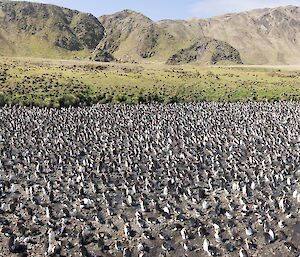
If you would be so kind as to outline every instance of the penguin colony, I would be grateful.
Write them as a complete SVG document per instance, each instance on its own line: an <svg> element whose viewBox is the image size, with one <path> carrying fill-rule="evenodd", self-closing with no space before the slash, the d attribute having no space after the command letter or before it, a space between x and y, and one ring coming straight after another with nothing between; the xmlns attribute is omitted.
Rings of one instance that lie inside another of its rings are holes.
<svg viewBox="0 0 300 257"><path fill-rule="evenodd" d="M97 105L90 107L51 109L16 107L3 107L0 111L0 256L151 256L235 256L239 257L254 256L299 256L300 243L300 103L225 103L186 103L182 104L116 105Z"/></svg>

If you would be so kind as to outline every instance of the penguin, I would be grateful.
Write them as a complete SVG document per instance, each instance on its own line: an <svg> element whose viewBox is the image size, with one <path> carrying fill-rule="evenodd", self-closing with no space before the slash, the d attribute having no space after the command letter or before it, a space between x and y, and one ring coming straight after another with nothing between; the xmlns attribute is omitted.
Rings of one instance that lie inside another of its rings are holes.
<svg viewBox="0 0 300 257"><path fill-rule="evenodd" d="M9 239L8 244L8 248L11 253L17 253L21 254L22 252L23 256L27 251L27 246L21 242L20 242L19 238L18 238L13 234L12 234Z"/></svg>
<svg viewBox="0 0 300 257"><path fill-rule="evenodd" d="M246 250L242 248L241 248L239 252L239 257L248 257L249 256Z"/></svg>

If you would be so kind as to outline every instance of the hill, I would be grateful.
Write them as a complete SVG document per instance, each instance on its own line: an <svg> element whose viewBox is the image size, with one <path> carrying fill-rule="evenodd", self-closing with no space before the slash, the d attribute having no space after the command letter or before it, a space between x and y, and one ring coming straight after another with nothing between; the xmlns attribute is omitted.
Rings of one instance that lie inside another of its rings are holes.
<svg viewBox="0 0 300 257"><path fill-rule="evenodd" d="M5 1L0 1L0 56L36 57L66 59L92 59L97 61L146 62L165 62L172 64L196 63L201 64L234 64L238 63L253 64L300 64L300 7L291 6L256 10L240 13L229 14L209 19L175 20L166 20L155 22L142 14L130 10L126 10L109 15L102 16L98 19L92 15L52 5L27 2Z"/></svg>
<svg viewBox="0 0 300 257"><path fill-rule="evenodd" d="M300 8L295 6L287 6L277 8L252 10L247 12L229 14L209 19L195 19L188 21L162 21L157 24L174 34L186 35L183 31L191 31L207 37L212 37L218 40L227 42L239 51L244 63L249 64L300 64Z"/></svg>
<svg viewBox="0 0 300 257"><path fill-rule="evenodd" d="M147 17L139 13L129 10L125 10L112 15L106 15L99 18L100 21L106 29L106 36L99 44L96 51L96 58L100 56L114 55L118 59L123 59L127 61L132 61L141 58L148 58L153 56L153 49L157 43L157 38L160 32L157 29L154 23Z"/></svg>
<svg viewBox="0 0 300 257"><path fill-rule="evenodd" d="M191 46L191 47L181 50L168 59L167 64L181 64L194 63L209 64L207 65L216 64L224 64L231 63L242 64L239 52L227 43L217 40L208 38L204 38Z"/></svg>
<svg viewBox="0 0 300 257"><path fill-rule="evenodd" d="M95 48L104 35L104 29L98 19L90 14L86 14L52 5L26 2L4 1L0 1L0 55L11 56L49 57L52 58L64 58L87 57Z"/></svg>
<svg viewBox="0 0 300 257"><path fill-rule="evenodd" d="M229 48L239 55L237 50L232 48L228 43L224 48L224 42L205 37L195 31L183 30L173 34L167 29L142 14L129 10L125 10L114 14L102 16L99 19L106 30L106 37L100 43L94 53L93 60L101 61L118 60L128 62L141 62L146 60L154 61L167 62L170 64L196 62L202 64L214 64L218 62L211 60L213 56L222 55L223 60L230 63L236 63L235 58L227 58L228 54L222 51ZM191 49L200 45L202 58L191 58ZM237 62L241 64L241 59ZM209 45L211 47L205 47ZM179 55L181 60L179 60Z"/></svg>
<svg viewBox="0 0 300 257"><path fill-rule="evenodd" d="M193 19L189 21L179 20L166 20L154 22L141 14L126 10L112 15L100 17L100 20L108 32L106 37L102 43L98 46L98 51L103 52L107 52L118 59L127 61L130 60L140 61L146 58L150 61L164 61L168 60L179 52L186 53L183 49L188 49L202 42L204 38L214 39L218 42L225 42L237 50L240 54L242 61L247 64L299 64L300 56L300 8L293 6L275 8L255 10L247 12L232 14L216 17L209 19Z"/></svg>

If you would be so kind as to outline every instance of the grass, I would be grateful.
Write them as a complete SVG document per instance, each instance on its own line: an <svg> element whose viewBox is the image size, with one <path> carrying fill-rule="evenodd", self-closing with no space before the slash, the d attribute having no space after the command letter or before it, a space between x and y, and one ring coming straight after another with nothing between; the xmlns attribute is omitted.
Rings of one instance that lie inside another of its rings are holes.
<svg viewBox="0 0 300 257"><path fill-rule="evenodd" d="M18 56L27 57L44 57L54 59L61 59L62 57L66 59L85 59L91 55L90 51L86 50L74 51L68 51L62 48L56 47L50 42L55 41L56 36L57 32L51 32L47 31L45 32L48 36L48 40L43 40L38 38L34 35L27 35L23 33L15 33L15 35L11 35L7 36L7 32L0 28L0 42L1 40L0 49L0 53L5 53L5 56L14 57L20 57Z"/></svg>
<svg viewBox="0 0 300 257"><path fill-rule="evenodd" d="M0 106L5 104L32 105L54 107L77 105L83 103L89 104L98 102L102 103L115 102L135 103L156 101L163 102L208 101L247 101L251 100L260 101L300 100L300 71L287 70L275 68L243 67L210 67L186 65L182 66L169 66L157 63L139 65L135 64L99 63L72 61L55 61L38 59L2 58L0 62Z"/></svg>

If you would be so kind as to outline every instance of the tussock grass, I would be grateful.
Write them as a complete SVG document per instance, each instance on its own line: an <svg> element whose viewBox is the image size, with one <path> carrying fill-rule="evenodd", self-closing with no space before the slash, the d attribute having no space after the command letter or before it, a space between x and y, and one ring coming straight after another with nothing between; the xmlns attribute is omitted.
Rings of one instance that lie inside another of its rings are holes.
<svg viewBox="0 0 300 257"><path fill-rule="evenodd" d="M45 106L50 107L73 106L84 104L119 102L130 104L140 102L146 103L154 101L161 102L214 101L268 101L291 100L300 100L300 71L296 71L272 68L238 67L212 67L187 65L179 66L169 66L158 63L146 64L130 64L102 63L71 61L56 61L33 59L22 59L2 58L0 62L0 105L9 104Z"/></svg>

